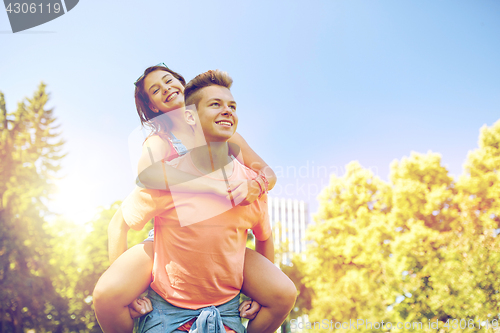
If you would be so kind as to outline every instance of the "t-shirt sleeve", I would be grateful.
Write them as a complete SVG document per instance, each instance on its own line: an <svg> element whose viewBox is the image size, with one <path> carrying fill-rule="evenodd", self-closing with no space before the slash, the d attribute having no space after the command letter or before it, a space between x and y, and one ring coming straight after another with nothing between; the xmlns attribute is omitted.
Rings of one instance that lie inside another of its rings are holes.
<svg viewBox="0 0 500 333"><path fill-rule="evenodd" d="M261 198L257 200L259 206L261 214L257 222L252 229L254 235L256 239L260 241L264 241L268 239L272 235L272 231L269 218L267 200L267 193L261 197Z"/></svg>
<svg viewBox="0 0 500 333"><path fill-rule="evenodd" d="M141 230L147 222L159 213L158 209L160 205L161 197L159 190L143 189L145 188L136 187L133 191L123 202L121 206L123 217L129 227L135 230Z"/></svg>

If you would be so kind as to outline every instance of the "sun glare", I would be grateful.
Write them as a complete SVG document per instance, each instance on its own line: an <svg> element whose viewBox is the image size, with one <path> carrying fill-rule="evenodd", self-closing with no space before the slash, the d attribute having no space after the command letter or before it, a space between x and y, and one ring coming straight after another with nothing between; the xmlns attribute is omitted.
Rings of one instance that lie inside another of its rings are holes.
<svg viewBox="0 0 500 333"><path fill-rule="evenodd" d="M91 220L96 213L98 205L95 199L95 194L89 184L90 183L79 177L69 175L56 183L58 191L53 200L50 202L49 207L52 212L59 214L63 217L68 219L73 222L79 224L83 224Z"/></svg>

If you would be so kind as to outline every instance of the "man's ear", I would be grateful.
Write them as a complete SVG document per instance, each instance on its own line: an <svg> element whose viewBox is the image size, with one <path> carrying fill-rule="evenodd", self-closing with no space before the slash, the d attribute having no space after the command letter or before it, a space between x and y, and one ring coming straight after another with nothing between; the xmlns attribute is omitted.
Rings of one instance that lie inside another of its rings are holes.
<svg viewBox="0 0 500 333"><path fill-rule="evenodd" d="M184 117L188 125L196 125L197 121L197 118L194 113L196 112L188 108L186 108L184 112Z"/></svg>

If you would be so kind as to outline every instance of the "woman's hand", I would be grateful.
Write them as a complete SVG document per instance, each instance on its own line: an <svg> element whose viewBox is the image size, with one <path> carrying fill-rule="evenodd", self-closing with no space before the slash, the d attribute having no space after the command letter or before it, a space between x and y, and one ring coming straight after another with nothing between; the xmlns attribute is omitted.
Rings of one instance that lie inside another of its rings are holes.
<svg viewBox="0 0 500 333"><path fill-rule="evenodd" d="M255 301L249 300L245 300L240 304L239 308L240 316L241 318L245 318L251 320L253 320L261 309L261 305Z"/></svg>
<svg viewBox="0 0 500 333"><path fill-rule="evenodd" d="M257 180L247 180L242 182L238 185L233 187L231 185L231 191L232 197L236 205L241 205L243 206L251 204L254 201L261 195L261 188L257 182ZM225 197L230 201L230 196L228 193Z"/></svg>
<svg viewBox="0 0 500 333"><path fill-rule="evenodd" d="M148 313L152 311L153 310L151 301L146 297L142 297L135 300L129 305L129 309L130 315L132 319L143 316L143 315Z"/></svg>
<svg viewBox="0 0 500 333"><path fill-rule="evenodd" d="M241 205L243 206L248 205L255 201L261 195L261 191L262 185L259 185L258 181L254 179L250 180L241 180L229 182L229 190L225 181L213 181L213 188L212 193L225 197L229 201L233 198L235 205Z"/></svg>

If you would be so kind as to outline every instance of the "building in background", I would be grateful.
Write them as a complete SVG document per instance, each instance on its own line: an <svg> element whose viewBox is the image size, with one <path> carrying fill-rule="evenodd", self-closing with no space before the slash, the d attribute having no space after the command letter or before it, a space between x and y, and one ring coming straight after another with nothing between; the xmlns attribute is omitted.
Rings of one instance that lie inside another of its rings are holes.
<svg viewBox="0 0 500 333"><path fill-rule="evenodd" d="M293 255L300 252L305 257L306 243L305 235L309 222L309 218L308 205L303 201L272 197L268 197L268 211L271 225L273 232L275 249L279 251L284 250L281 258L281 262L276 262L276 266L286 265L290 265ZM276 331L280 333L290 332L288 320ZM308 320L308 317L300 316L296 320L301 323Z"/></svg>
<svg viewBox="0 0 500 333"><path fill-rule="evenodd" d="M288 245L282 257L281 264L290 265L293 253L304 253L306 249L305 233L309 222L309 216L307 204L303 201L282 198L268 197L268 209L271 225L275 239L275 246L277 250L284 246Z"/></svg>

